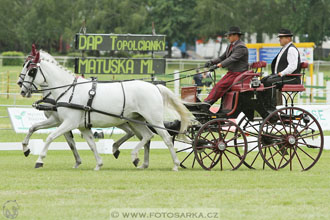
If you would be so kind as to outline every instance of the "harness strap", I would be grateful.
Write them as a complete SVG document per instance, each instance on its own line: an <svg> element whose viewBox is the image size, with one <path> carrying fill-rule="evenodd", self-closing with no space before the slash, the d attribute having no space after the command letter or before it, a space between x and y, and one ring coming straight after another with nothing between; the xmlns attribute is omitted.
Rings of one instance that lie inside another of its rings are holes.
<svg viewBox="0 0 330 220"><path fill-rule="evenodd" d="M56 103L54 99L48 98L51 94L50 91L49 93L40 100L39 100L32 104L32 107L36 108L38 110L49 110L56 111ZM53 106L39 104L41 103L47 103L53 105Z"/></svg>
<svg viewBox="0 0 330 220"><path fill-rule="evenodd" d="M87 102L87 104L86 106L91 109L92 103L94 98L96 94L97 80L94 78L92 78L92 88L89 90L88 95L89 93L89 98ZM85 111L85 128L90 129L91 129L92 126L91 121L91 111ZM87 119L86 121L86 116L88 116Z"/></svg>
<svg viewBox="0 0 330 220"><path fill-rule="evenodd" d="M72 87L76 85L77 79L76 77L71 85L69 85L69 87L54 101L57 103L59 99L63 97L71 88Z"/></svg>
<svg viewBox="0 0 330 220"><path fill-rule="evenodd" d="M58 102L56 105L57 109L59 107L65 107L74 109L87 111L91 111L109 116L118 118L132 122L148 126L174 132L178 134L181 133L177 130L169 129L155 125L144 122L139 120L128 118L127 117L118 115L103 111L95 109L94 108L82 105L74 104L75 103Z"/></svg>

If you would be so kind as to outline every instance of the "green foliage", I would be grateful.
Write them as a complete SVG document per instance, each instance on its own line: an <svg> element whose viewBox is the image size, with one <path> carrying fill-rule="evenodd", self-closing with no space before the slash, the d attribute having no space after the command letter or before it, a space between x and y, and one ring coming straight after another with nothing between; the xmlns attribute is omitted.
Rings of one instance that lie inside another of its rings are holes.
<svg viewBox="0 0 330 220"><path fill-rule="evenodd" d="M75 60L73 59L69 59L65 62L65 66L68 67L72 67L70 68L74 67L75 63ZM81 53L79 52L71 52L66 55L69 57L81 57Z"/></svg>
<svg viewBox="0 0 330 220"><path fill-rule="evenodd" d="M24 55L24 53L15 51L6 51L8 52L3 52L1 55L5 57L7 56L9 58L3 58L2 66L17 66L22 65L23 61L24 62L23 58L11 58L14 57L23 57Z"/></svg>
<svg viewBox="0 0 330 220"><path fill-rule="evenodd" d="M152 34L152 22L154 22L156 33L167 35L169 53L173 42L185 42L192 45L197 38L209 39L224 34L230 26L240 26L242 31L249 34L256 33L258 42L263 42L262 33L276 34L280 27L290 28L296 35L301 37L301 41L315 42L319 47L325 38L330 36L330 0L246 0L242 1L232 0L205 0L201 1L193 0L97 0L93 1L87 0L2 0L1 3L7 7L0 7L0 51L16 50L26 52L30 50L32 42L36 44L37 48L41 48L51 53L59 51L65 53L66 49L65 45L70 45L73 50L75 33L82 32L83 21L86 22L87 33Z"/></svg>

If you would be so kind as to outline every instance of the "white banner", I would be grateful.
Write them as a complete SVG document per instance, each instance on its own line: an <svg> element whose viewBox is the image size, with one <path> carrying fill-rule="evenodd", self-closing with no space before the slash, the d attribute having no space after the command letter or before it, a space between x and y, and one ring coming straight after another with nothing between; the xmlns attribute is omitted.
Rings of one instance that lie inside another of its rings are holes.
<svg viewBox="0 0 330 220"><path fill-rule="evenodd" d="M28 133L29 128L34 124L44 121L46 118L43 111L40 111L33 108L7 108L12 125L16 133ZM109 128L92 128L93 133L96 131L102 130L104 134L109 134L113 133L116 134L125 132L120 129L111 127ZM48 129L42 129L37 131L36 133L48 133L52 132L55 128L50 128ZM73 132L74 133L81 133L76 128Z"/></svg>

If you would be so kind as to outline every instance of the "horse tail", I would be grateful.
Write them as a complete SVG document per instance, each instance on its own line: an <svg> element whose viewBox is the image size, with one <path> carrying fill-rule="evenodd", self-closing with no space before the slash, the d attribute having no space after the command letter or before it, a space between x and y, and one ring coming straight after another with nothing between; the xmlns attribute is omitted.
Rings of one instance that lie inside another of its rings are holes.
<svg viewBox="0 0 330 220"><path fill-rule="evenodd" d="M190 121L190 116L191 114L188 109L184 106L182 102L171 90L164 86L160 84L156 85L157 86L163 98L164 104L165 107L167 105L175 109L180 116L181 120L180 133L182 133L186 131Z"/></svg>

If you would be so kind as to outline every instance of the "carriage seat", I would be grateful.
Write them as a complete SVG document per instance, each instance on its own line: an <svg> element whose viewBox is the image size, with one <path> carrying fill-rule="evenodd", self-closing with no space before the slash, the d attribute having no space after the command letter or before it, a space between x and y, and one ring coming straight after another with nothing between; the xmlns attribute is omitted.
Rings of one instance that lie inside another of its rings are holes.
<svg viewBox="0 0 330 220"><path fill-rule="evenodd" d="M303 79L301 84L284 84L280 91L285 92L300 92L305 91L305 88L303 84ZM288 74L285 76L300 76L300 77L304 75L305 73L305 69L308 68L308 63L306 62L302 62L301 65L301 69L303 70L302 74Z"/></svg>
<svg viewBox="0 0 330 220"><path fill-rule="evenodd" d="M189 86L185 87L182 87L181 90L181 100L185 101L186 102L195 103L197 100L197 87L195 86Z"/></svg>
<svg viewBox="0 0 330 220"><path fill-rule="evenodd" d="M258 61L253 63L249 66L249 69L251 69L247 71L235 78L234 83L233 81L233 86L231 87L231 91L238 91L242 92L251 91L262 91L264 90L264 86L262 85L259 86L261 87L255 88L251 88L250 85L251 79L254 77L260 77L262 73L257 73L258 69L260 69L262 72L262 68L265 68L267 64L265 61ZM254 69L255 71L252 70Z"/></svg>
<svg viewBox="0 0 330 220"><path fill-rule="evenodd" d="M233 83L233 85L230 89L230 91L241 91L239 92L253 91L255 90L260 91L264 90L264 86L262 85L259 87L255 89L256 88L251 88L250 85L251 79L254 77L259 77L260 75L260 73L256 73L252 70L249 70L236 77Z"/></svg>

